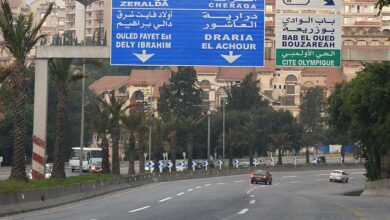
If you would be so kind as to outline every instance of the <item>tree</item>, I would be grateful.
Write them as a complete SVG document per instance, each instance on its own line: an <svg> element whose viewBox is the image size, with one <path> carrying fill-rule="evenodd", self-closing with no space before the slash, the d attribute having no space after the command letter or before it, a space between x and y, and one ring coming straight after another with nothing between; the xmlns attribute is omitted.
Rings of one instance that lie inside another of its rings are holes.
<svg viewBox="0 0 390 220"><path fill-rule="evenodd" d="M257 81L253 80L255 75L252 73L245 77L241 83L237 84L233 84L226 88L227 98L227 102L226 109L229 110L247 111L254 108L259 109L268 106L268 103L262 100L259 94L259 89L257 86Z"/></svg>
<svg viewBox="0 0 390 220"><path fill-rule="evenodd" d="M109 129L110 115L108 109L104 109L102 105L96 104L95 107L96 107L94 112L92 112L91 117L91 128L97 133L98 139L97 141L101 140L102 156L102 167L103 173L110 173L109 152L109 145L107 136L108 136Z"/></svg>
<svg viewBox="0 0 390 220"><path fill-rule="evenodd" d="M349 129L353 137L361 143L363 150L363 155L366 160L367 177L370 181L390 177L390 154L389 156L390 144L387 137L390 132L390 62L382 62L380 63L365 63L363 70L359 72L355 78L345 85L341 87L336 95L330 99L331 111L330 116L331 124L341 133L346 132L338 129L345 127L345 124L349 123ZM338 110L342 113L337 113Z"/></svg>
<svg viewBox="0 0 390 220"><path fill-rule="evenodd" d="M160 96L158 104L158 111L164 121L166 121L172 116L180 117L185 118L189 116L196 116L200 115L201 109L200 105L202 101L201 96L201 90L198 85L197 77L195 69L192 67L178 67L177 72L172 72L172 75L170 79L170 84L164 84L160 89Z"/></svg>
<svg viewBox="0 0 390 220"><path fill-rule="evenodd" d="M194 118L193 116L189 116L182 121L182 127L184 128L186 135L187 150L188 166L190 167L192 164L193 156L194 138L194 134L198 127L198 126L202 120L202 118Z"/></svg>
<svg viewBox="0 0 390 220"><path fill-rule="evenodd" d="M243 140L248 149L249 159L249 164L251 168L253 165L253 159L255 146L258 132L258 127L257 129L256 123L254 118L252 118L252 119L245 123L245 124L241 131L242 131L245 137Z"/></svg>
<svg viewBox="0 0 390 220"><path fill-rule="evenodd" d="M378 14L379 15L384 7L388 6L389 4L390 6L390 0L378 0L378 1L375 7L379 9Z"/></svg>
<svg viewBox="0 0 390 220"><path fill-rule="evenodd" d="M129 134L129 151L128 149L129 157L129 163L128 174L131 175L135 174L134 164L136 151L136 136L140 127L141 127L145 117L144 113L131 108L128 114L124 115L121 116L121 120L122 124L126 129ZM140 167L141 169L141 164Z"/></svg>
<svg viewBox="0 0 390 220"><path fill-rule="evenodd" d="M124 107L126 102L124 99L120 99L116 98L115 93L116 92L112 90L112 91L108 93L108 100L99 98L98 99L103 106L103 108L107 110L110 114L109 129L112 141L112 173L116 175L120 175L119 156L119 149L120 127L120 117L122 116L123 112L127 110L128 107Z"/></svg>
<svg viewBox="0 0 390 220"><path fill-rule="evenodd" d="M84 76L81 74L75 74L71 67L72 65L73 59L55 59L49 61L49 71L52 79L57 90L57 105L56 128L56 138L54 152L53 167L52 178L65 178L65 169L66 155L66 142L65 131L67 118L68 108L68 98L69 84L78 80Z"/></svg>
<svg viewBox="0 0 390 220"><path fill-rule="evenodd" d="M8 70L1 73L2 82L6 82L13 98L14 127L13 159L10 179L27 180L25 169L25 156L26 134L26 124L25 120L26 114L25 110L27 93L26 88L26 58L32 49L41 39L45 38L45 34L40 34L40 30L47 17L51 12L53 7L53 3L50 3L41 20L34 26L34 17L32 13L26 15L22 14L18 15L17 19L14 19L10 6L7 0L0 0L0 27L4 40L0 43L0 47L4 47L12 54L15 59L14 63L10 66Z"/></svg>
<svg viewBox="0 0 390 220"><path fill-rule="evenodd" d="M322 116L325 106L324 94L323 91L320 87L316 86L316 87L309 88L302 98L302 101L299 107L300 109L299 120L304 130L303 138L303 142L306 148L306 163L309 163L309 153L308 148L319 143L319 139L318 135L324 126L324 119Z"/></svg>
<svg viewBox="0 0 390 220"><path fill-rule="evenodd" d="M292 143L292 130L295 124L295 120L290 111L280 110L272 112L273 116L268 118L270 119L267 124L268 140L269 149L272 151L278 150L278 164L282 166L282 156L285 150L291 149Z"/></svg>

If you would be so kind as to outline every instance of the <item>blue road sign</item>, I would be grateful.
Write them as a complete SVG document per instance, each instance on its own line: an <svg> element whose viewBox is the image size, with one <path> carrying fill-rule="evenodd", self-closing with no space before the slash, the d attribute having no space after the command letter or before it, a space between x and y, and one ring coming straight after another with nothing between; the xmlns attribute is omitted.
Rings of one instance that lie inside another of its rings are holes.
<svg viewBox="0 0 390 220"><path fill-rule="evenodd" d="M207 66L263 66L264 60L264 0L112 0L111 62L114 65L187 65L194 66L198 65Z"/></svg>

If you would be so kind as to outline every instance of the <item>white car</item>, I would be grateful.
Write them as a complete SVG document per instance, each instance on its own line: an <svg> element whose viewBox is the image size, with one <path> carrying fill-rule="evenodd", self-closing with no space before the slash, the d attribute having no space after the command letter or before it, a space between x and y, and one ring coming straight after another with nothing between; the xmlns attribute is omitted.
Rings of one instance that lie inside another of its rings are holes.
<svg viewBox="0 0 390 220"><path fill-rule="evenodd" d="M341 170L333 170L330 174L329 179L330 177L330 182L343 182L347 183L349 178L347 173L345 171Z"/></svg>

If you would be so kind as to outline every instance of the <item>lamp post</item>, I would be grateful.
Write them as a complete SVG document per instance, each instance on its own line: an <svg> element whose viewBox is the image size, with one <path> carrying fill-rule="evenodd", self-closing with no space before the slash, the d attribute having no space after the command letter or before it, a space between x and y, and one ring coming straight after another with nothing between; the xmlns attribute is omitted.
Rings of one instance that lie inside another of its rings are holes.
<svg viewBox="0 0 390 220"><path fill-rule="evenodd" d="M84 126L85 104L85 74L86 70L85 63L85 58L83 61L83 67L82 72L83 76L82 81L82 92L81 97L82 95L81 114L81 118L80 137L80 166L79 170L80 174L82 174L83 168L83 156L84 136ZM83 36L84 34L83 45L85 48L86 44L86 10L87 6L98 0L75 0L80 3L84 6L84 31Z"/></svg>
<svg viewBox="0 0 390 220"><path fill-rule="evenodd" d="M152 140L152 126L148 126L149 130L149 144L148 142L149 147L148 152L149 150L149 158L148 158L150 162L151 158L151 146L152 142L151 144Z"/></svg>
<svg viewBox="0 0 390 220"><path fill-rule="evenodd" d="M207 151L207 161L209 161L210 157L210 121L211 111L209 110L207 111L208 121L208 136Z"/></svg>
<svg viewBox="0 0 390 220"><path fill-rule="evenodd" d="M223 161L225 158L225 101L223 101L223 141L222 139L223 143L223 151L222 155Z"/></svg>

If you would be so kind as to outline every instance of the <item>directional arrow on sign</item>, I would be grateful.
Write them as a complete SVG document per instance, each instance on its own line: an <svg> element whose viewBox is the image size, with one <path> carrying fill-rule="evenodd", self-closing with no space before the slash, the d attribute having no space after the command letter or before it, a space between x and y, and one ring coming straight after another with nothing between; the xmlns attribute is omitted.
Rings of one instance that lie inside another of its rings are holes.
<svg viewBox="0 0 390 220"><path fill-rule="evenodd" d="M155 55L153 54L146 54L146 50L142 50L142 54L134 53L133 54L144 63L145 62L151 58L151 57Z"/></svg>
<svg viewBox="0 0 390 220"><path fill-rule="evenodd" d="M241 55L233 55L233 51L229 51L229 55L225 55L221 54L222 57L231 64L232 63L236 61L240 56L241 58Z"/></svg>
<svg viewBox="0 0 390 220"><path fill-rule="evenodd" d="M332 0L323 0L327 3L324 5L335 5L334 1Z"/></svg>

